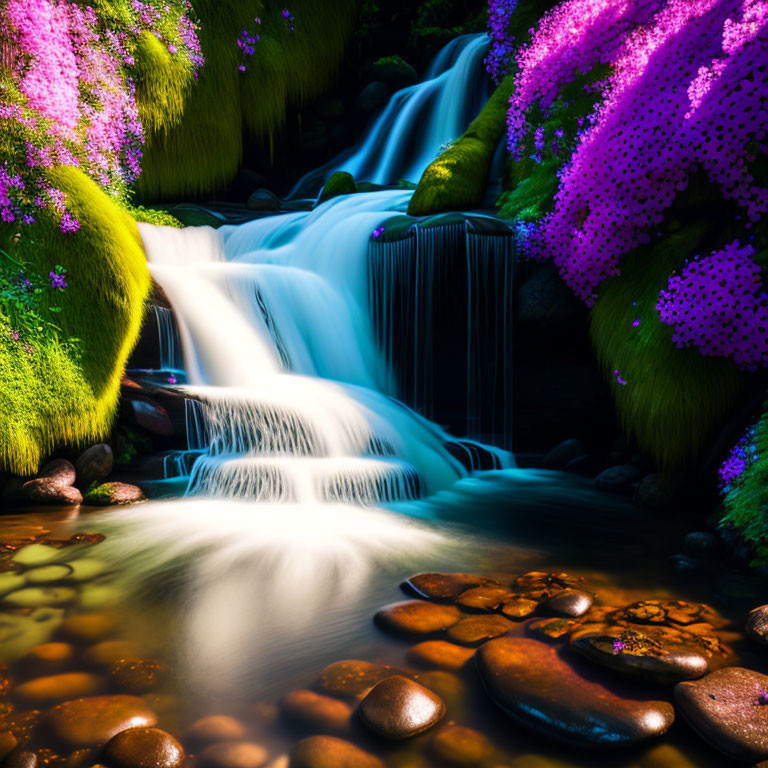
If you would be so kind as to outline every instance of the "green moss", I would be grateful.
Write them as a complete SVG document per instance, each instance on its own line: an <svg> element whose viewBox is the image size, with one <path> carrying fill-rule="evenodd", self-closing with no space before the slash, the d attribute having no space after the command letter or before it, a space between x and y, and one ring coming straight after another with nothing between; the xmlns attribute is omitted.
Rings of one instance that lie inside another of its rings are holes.
<svg viewBox="0 0 768 768"><path fill-rule="evenodd" d="M591 313L591 334L601 368L610 382L620 419L627 434L635 438L640 449L662 468L670 469L683 466L698 454L733 406L742 387L742 377L733 361L702 356L696 349L678 349L672 341L672 328L661 323L655 307L660 290L665 287L671 273L682 266L685 259L701 251L705 237L711 232L711 226L705 222L683 228L666 236L653 246L639 248L622 259L620 277L607 280L600 286L598 299ZM627 385L619 384L613 371L617 371ZM637 317L641 322L636 328L632 324Z"/></svg>
<svg viewBox="0 0 768 768"><path fill-rule="evenodd" d="M342 195L354 194L357 190L353 176L347 172L339 171L331 175L320 194L318 201L318 205L334 197Z"/></svg>
<svg viewBox="0 0 768 768"><path fill-rule="evenodd" d="M59 263L66 267L68 288L55 297L62 310L57 316L63 338L74 337L80 340L76 358L55 339L42 342L31 355L10 339L7 317L0 320L0 466L20 474L32 473L56 445L80 444L102 438L110 427L116 407L124 364L138 335L150 280L140 239L134 220L78 169L64 166L49 170L49 181L66 193L69 209L82 222L79 232L62 236L54 219L46 213L14 243L18 230L9 224L0 228L0 247L18 255L38 273L46 275Z"/></svg>
<svg viewBox="0 0 768 768"><path fill-rule="evenodd" d="M88 489L83 498L84 503L102 506L107 506L111 504L113 499L113 495L110 483L102 483L94 482Z"/></svg>
<svg viewBox="0 0 768 768"><path fill-rule="evenodd" d="M748 464L739 478L727 491L724 501L725 513L721 521L722 526L738 531L751 547L754 555L753 566L768 565L768 402L763 407L763 415L754 428L753 444L756 452L756 460Z"/></svg>
<svg viewBox="0 0 768 768"><path fill-rule="evenodd" d="M471 123L466 132L426 168L409 204L408 214L414 216L430 215L445 211L471 208L480 204L484 196L493 155L505 131L507 106L513 86L513 78L509 76L503 80L475 120Z"/></svg>
<svg viewBox="0 0 768 768"><path fill-rule="evenodd" d="M355 16L355 0L294 0L289 9L295 17L295 32L289 32L282 20L283 5L263 0L194 0L193 5L201 21L199 35L206 61L194 86L187 93L183 120L148 136L142 173L136 186L142 200L156 200L211 193L225 186L236 173L242 158L244 133L257 142L270 142L284 122L288 104L298 105L321 92L331 81L339 65ZM245 61L235 42L244 29L256 32L255 16L263 19L255 54ZM240 63L246 63L246 72L237 71Z"/></svg>

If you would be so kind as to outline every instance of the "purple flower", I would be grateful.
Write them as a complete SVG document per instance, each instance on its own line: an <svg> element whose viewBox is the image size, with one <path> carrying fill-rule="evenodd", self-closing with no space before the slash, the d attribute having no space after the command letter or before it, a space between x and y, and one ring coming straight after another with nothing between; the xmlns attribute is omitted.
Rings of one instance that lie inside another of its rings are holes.
<svg viewBox="0 0 768 768"><path fill-rule="evenodd" d="M238 66L238 70L241 72L245 72L246 70L246 69L245 65L241 64Z"/></svg>
<svg viewBox="0 0 768 768"><path fill-rule="evenodd" d="M373 239L378 239L384 234L385 230L386 229L382 226L373 230L372 235Z"/></svg>
<svg viewBox="0 0 768 768"><path fill-rule="evenodd" d="M632 326L635 327L639 327L641 321L639 317L638 317L633 320L632 322Z"/></svg>
<svg viewBox="0 0 768 768"><path fill-rule="evenodd" d="M23 347L24 351L29 355L32 356L34 352L34 348L28 343L25 343Z"/></svg>
<svg viewBox="0 0 768 768"><path fill-rule="evenodd" d="M51 288L58 290L64 290L67 286L66 280L64 275L56 272L49 272L49 276L51 283Z"/></svg>
<svg viewBox="0 0 768 768"><path fill-rule="evenodd" d="M13 341L18 341L20 336L19 331L13 328L10 332L10 336Z"/></svg>
<svg viewBox="0 0 768 768"><path fill-rule="evenodd" d="M617 638L613 643L613 654L619 654L624 651L626 647L625 643L621 640Z"/></svg>
<svg viewBox="0 0 768 768"><path fill-rule="evenodd" d="M177 383L177 379L174 375L169 375L167 378L167 382L172 385L178 384Z"/></svg>
<svg viewBox="0 0 768 768"><path fill-rule="evenodd" d="M284 19L289 19L291 18L291 14L289 10L288 9L284 9L282 12L282 15Z"/></svg>
<svg viewBox="0 0 768 768"><path fill-rule="evenodd" d="M618 384L623 386L628 384L628 382L622 378L618 369L615 369L613 373L615 377Z"/></svg>
<svg viewBox="0 0 768 768"><path fill-rule="evenodd" d="M1 209L0 214L0 219L5 222L9 223L15 221L15 216L12 210L6 207Z"/></svg>
<svg viewBox="0 0 768 768"><path fill-rule="evenodd" d="M758 693L757 700L757 704L760 706L764 706L768 705L768 692L764 689L760 689Z"/></svg>
<svg viewBox="0 0 768 768"><path fill-rule="evenodd" d="M173 54L177 53L178 49L176 45L170 44L166 47L169 52L169 53Z"/></svg>
<svg viewBox="0 0 768 768"><path fill-rule="evenodd" d="M60 229L62 233L74 233L78 231L80 227L80 222L68 212L65 211L60 222Z"/></svg>

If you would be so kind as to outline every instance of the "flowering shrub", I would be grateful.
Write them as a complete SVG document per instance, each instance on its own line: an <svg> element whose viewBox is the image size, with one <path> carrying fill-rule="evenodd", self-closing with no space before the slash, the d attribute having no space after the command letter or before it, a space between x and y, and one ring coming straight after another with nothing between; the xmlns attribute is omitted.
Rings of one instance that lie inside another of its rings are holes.
<svg viewBox="0 0 768 768"><path fill-rule="evenodd" d="M188 2L180 0L160 1L122 0L109 16L110 26L105 24L94 9L69 0L7 0L0 26L0 34L6 49L0 81L0 128L13 139L16 149L0 170L0 217L7 222L33 223L40 209L49 208L59 217L62 233L77 232L80 223L67 211L63 193L46 183L46 169L58 165L77 165L113 196L126 198L130 184L139 176L143 130L139 120L131 69L135 64L134 53L139 35L151 33L164 43L168 51L195 71L203 62Z"/></svg>
<svg viewBox="0 0 768 768"><path fill-rule="evenodd" d="M720 492L724 495L731 491L747 468L759 458L755 443L756 427L752 426L731 450L728 457L718 470Z"/></svg>
<svg viewBox="0 0 768 768"><path fill-rule="evenodd" d="M673 341L680 347L695 346L705 356L732 357L740 367L749 370L768 364L768 296L762 286L761 267L750 258L755 252L751 245L741 247L737 239L721 250L692 261L684 267L680 274L670 277L667 290L661 291L657 307L663 322L674 327Z"/></svg>
<svg viewBox="0 0 768 768"><path fill-rule="evenodd" d="M514 38L510 30L510 23L518 0L489 0L488 11L488 34L490 38L490 48L484 62L487 71L497 85L506 74L507 74L514 59Z"/></svg>

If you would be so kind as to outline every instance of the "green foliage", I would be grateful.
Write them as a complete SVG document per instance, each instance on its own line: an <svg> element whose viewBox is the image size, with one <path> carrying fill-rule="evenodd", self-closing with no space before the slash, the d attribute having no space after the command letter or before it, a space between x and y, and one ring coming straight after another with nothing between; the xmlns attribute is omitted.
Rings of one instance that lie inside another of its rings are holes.
<svg viewBox="0 0 768 768"><path fill-rule="evenodd" d="M753 566L768 565L768 402L763 407L763 415L755 426L753 442L757 456L756 460L748 463L740 477L731 485L724 498L724 514L720 522L723 527L736 529L751 547L754 555Z"/></svg>
<svg viewBox="0 0 768 768"><path fill-rule="evenodd" d="M169 226L177 228L181 228L186 225L178 218L165 209L154 207L147 207L139 205L127 205L126 209L135 221L145 223L161 226Z"/></svg>
<svg viewBox="0 0 768 768"><path fill-rule="evenodd" d="M430 215L444 211L471 208L480 204L484 196L489 172L494 152L505 131L507 103L513 87L513 78L509 75L497 88L476 119L471 123L466 132L427 167L408 206L408 214L414 216Z"/></svg>
<svg viewBox="0 0 768 768"><path fill-rule="evenodd" d="M318 201L318 205L334 197L342 195L354 194L357 190L353 176L347 172L339 171L331 175L320 194Z"/></svg>
<svg viewBox="0 0 768 768"><path fill-rule="evenodd" d="M84 495L83 499L84 503L102 506L107 506L111 504L113 499L113 494L109 483L104 483L94 482L89 487Z"/></svg>
<svg viewBox="0 0 768 768"><path fill-rule="evenodd" d="M598 299L591 313L591 335L601 368L610 382L620 419L627 434L636 438L639 449L664 469L680 468L696 456L733 406L743 385L741 375L733 361L702 356L696 349L678 349L672 342L672 328L662 324L655 308L660 290L666 286L670 274L688 258L700 252L707 235L711 234L711 224L706 221L681 228L661 238L652 245L638 248L622 259L621 276L607 280L600 286ZM621 386L615 372L627 383ZM640 325L632 326L637 318Z"/></svg>
<svg viewBox="0 0 768 768"><path fill-rule="evenodd" d="M284 122L288 104L299 104L321 92L331 81L340 63L355 15L355 0L295 0L290 5L296 31L290 32L281 17L284 5L265 0L194 0L193 5L201 22L199 37L207 60L194 87L187 92L183 120L148 136L142 173L137 184L138 193L144 201L211 193L227 184L235 174L242 159L244 132L254 140L269 142ZM245 72L237 71L244 58L235 42L244 29L256 31L254 20L258 16L262 19L255 54L247 59ZM146 62L151 74L160 64L150 57Z"/></svg>
<svg viewBox="0 0 768 768"><path fill-rule="evenodd" d="M89 178L76 168L63 166L49 170L50 181L66 194L70 210L81 221L80 231L62 236L52 214L44 211L33 231L4 224L0 229L0 247L36 274L46 275L59 264L65 266L68 289L47 298L40 308L45 313L54 305L62 308L57 317L62 336L45 336L30 354L10 337L11 327L8 316L0 315L0 466L21 475L35 472L41 460L60 444L80 444L102 438L109 431L116 406L124 364L137 337L150 282L140 238L134 220ZM79 338L78 355L73 356L60 339Z"/></svg>

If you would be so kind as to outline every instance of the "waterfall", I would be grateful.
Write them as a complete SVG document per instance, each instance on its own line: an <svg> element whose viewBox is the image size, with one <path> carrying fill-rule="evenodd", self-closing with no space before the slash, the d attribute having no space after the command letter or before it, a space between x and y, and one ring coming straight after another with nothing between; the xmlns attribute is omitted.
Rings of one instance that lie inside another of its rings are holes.
<svg viewBox="0 0 768 768"><path fill-rule="evenodd" d="M458 138L483 106L489 95L488 79L481 63L488 50L488 39L486 34L461 35L444 47L429 67L423 82L405 88L394 94L383 112L374 122L358 145L303 177L292 190L291 196L315 196L331 174L337 171L348 171L357 180L383 185L393 184L402 179L417 182L428 165L448 143Z"/></svg>
<svg viewBox="0 0 768 768"><path fill-rule="evenodd" d="M183 371L183 366L181 344L173 313L171 309L153 303L152 307L157 327L160 357L159 364L162 371L174 372Z"/></svg>

